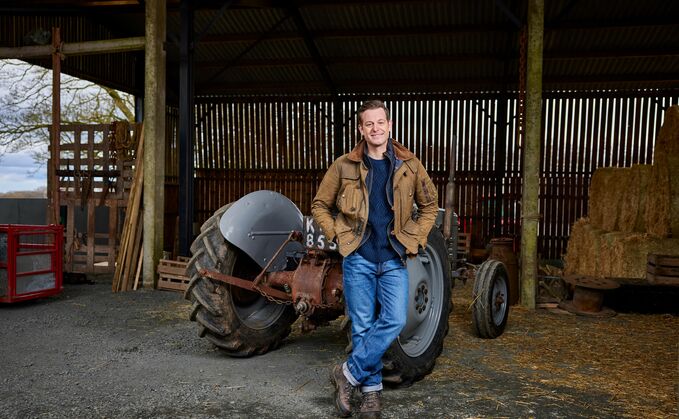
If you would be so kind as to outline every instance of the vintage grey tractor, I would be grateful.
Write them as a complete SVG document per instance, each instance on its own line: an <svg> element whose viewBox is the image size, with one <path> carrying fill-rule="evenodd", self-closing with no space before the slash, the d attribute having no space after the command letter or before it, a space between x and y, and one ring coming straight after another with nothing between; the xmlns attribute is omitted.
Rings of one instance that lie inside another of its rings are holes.
<svg viewBox="0 0 679 419"><path fill-rule="evenodd" d="M328 242L311 217L305 217L292 201L279 193L263 190L251 193L219 209L202 225L200 233L191 246L192 257L187 265L187 274L191 278L185 297L193 302L190 319L198 323L201 336L235 358L262 354L277 348L290 332L292 324L302 315L302 329L311 330L345 314L343 293L341 256L332 242ZM447 205L446 211L441 210L436 223L429 234L427 246L418 255L407 260L410 288L407 324L383 358L385 383L395 385L409 385L430 373L442 349L449 327L448 320L452 307L451 291L456 277L463 275L470 265L457 258L457 217ZM473 310L474 328L481 337L492 338L501 334L507 321L508 307L508 286L507 273L503 265L496 261L487 261L476 269L475 293Z"/></svg>

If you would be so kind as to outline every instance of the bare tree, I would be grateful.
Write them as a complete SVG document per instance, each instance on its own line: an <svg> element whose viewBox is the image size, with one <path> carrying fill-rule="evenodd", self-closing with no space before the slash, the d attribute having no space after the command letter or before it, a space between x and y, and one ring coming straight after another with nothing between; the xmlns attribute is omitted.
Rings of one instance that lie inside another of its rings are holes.
<svg viewBox="0 0 679 419"><path fill-rule="evenodd" d="M30 151L37 163L43 163L48 159L49 128L51 123L52 101L52 74L50 70L18 60L0 60L0 159L8 153L15 153L21 151ZM130 95L80 79L62 74L61 83L61 114L62 124L75 123L87 124L108 123L117 120L133 120L134 97Z"/></svg>

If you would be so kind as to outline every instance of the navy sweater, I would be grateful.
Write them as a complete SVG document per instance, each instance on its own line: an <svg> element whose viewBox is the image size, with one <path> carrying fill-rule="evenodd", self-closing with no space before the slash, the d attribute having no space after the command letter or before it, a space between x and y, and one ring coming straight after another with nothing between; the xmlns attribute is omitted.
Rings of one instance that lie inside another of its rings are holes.
<svg viewBox="0 0 679 419"><path fill-rule="evenodd" d="M369 157L371 176L371 185L370 185L368 226L366 234L370 234L360 248L359 246L358 253L367 260L375 263L379 263L399 257L398 253L394 250L389 240L389 227L394 217L393 212L387 198L388 188L392 188L389 181L389 171L391 167L389 159L376 160Z"/></svg>

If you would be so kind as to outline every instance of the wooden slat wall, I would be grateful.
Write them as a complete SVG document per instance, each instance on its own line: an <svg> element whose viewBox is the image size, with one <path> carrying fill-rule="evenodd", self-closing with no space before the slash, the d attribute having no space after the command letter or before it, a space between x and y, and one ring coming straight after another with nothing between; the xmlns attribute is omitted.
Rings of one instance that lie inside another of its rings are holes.
<svg viewBox="0 0 679 419"><path fill-rule="evenodd" d="M216 209L250 192L260 189L271 189L285 194L307 215L310 211L310 204L325 171L336 155L349 152L358 140L355 112L365 97L343 96L341 101L317 100L247 101L221 102L199 101L196 105L195 186L196 220L200 225ZM438 187L440 206L444 201L443 195L448 175L451 143L457 137L456 160L457 207L463 231L472 232L472 247L482 247L494 236L518 237L520 230L521 170L522 161L520 137L516 125L516 99L488 94L484 95L396 96L387 98L386 102L392 113L394 137L419 156ZM541 258L558 259L564 252L572 223L587 212L587 191L591 175L597 167L651 164L655 137L661 125L664 109L679 102L678 94L668 95L647 92L631 94L595 93L574 96L565 93L545 95L544 104L541 172L539 246ZM335 150L335 123L339 134L340 150Z"/></svg>

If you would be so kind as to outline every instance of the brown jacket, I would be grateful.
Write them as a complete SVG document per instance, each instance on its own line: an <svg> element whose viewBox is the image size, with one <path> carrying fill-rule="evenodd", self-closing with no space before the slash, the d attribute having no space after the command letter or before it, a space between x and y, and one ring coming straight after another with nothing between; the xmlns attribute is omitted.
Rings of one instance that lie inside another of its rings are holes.
<svg viewBox="0 0 679 419"><path fill-rule="evenodd" d="M334 240L338 243L340 253L345 257L358 248L366 231L369 206L369 192L365 182L369 170L363 160L366 140L361 140L352 151L335 160L326 173L312 204L312 215L325 234L328 240ZM406 147L390 139L395 157L400 162L393 174L393 193L394 229L392 233L405 248L406 254L416 254L419 246L425 247L428 234L435 220L438 210L438 195L435 187L420 161ZM416 201L418 207L416 219L413 219L413 205ZM332 217L334 210L338 212L336 218Z"/></svg>

